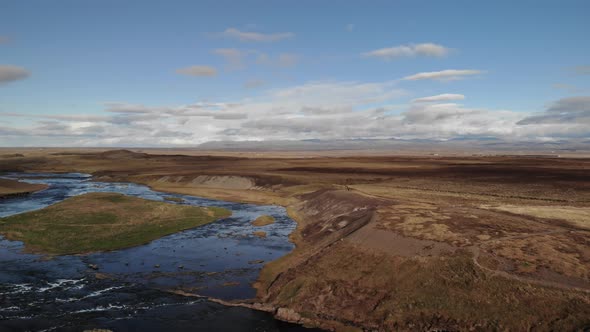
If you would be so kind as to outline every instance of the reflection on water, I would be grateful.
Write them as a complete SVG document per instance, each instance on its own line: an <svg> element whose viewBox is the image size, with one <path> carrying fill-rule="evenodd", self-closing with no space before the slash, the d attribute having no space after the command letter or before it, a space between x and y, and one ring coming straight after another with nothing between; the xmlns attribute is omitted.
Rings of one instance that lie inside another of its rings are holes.
<svg viewBox="0 0 590 332"><path fill-rule="evenodd" d="M42 208L70 197L90 192L115 192L147 199L161 201L170 196L183 199L179 204L206 206L220 206L233 211L231 217L203 226L164 237L145 245L116 251L79 256L60 256L51 258L22 253L23 243L0 239L0 330L31 330L80 331L80 327L95 328L99 327L125 331L194 330L261 331L298 330L303 328L274 320L270 315L243 308L229 308L198 298L175 295L169 290L179 290L224 299L242 299L255 297L255 290L250 286L255 280L264 261L274 260L294 248L287 238L295 226L282 207L234 203L200 198L192 196L156 192L145 186L128 183L95 182L87 175L75 173L61 174L32 174L12 173L2 177L47 184L49 189L27 196L0 201L0 217ZM253 227L250 222L262 214L272 215L277 221L273 224L261 227ZM267 238L260 238L251 234L256 230L265 230ZM99 266L97 271L87 268L91 263Z"/></svg>

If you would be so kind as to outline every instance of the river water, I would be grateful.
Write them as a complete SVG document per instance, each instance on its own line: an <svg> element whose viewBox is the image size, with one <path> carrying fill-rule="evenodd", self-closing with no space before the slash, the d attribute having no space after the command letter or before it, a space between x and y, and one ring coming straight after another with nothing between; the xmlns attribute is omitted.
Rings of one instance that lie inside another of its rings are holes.
<svg viewBox="0 0 590 332"><path fill-rule="evenodd" d="M184 195L158 192L142 185L127 183L94 182L89 175L75 173L61 174L27 173L10 173L1 177L49 185L48 189L23 197L0 200L0 217L40 209L73 196L91 192L115 192L151 200L164 201L166 196L183 199L179 204L223 207L232 211L232 216L209 224L164 237L145 245L109 252L80 255L50 257L23 253L23 243L16 241L9 241L0 237L0 331L82 331L86 329L99 328L122 331L311 331L297 325L277 321L270 314L239 307L228 307L196 297L179 296L170 291L181 291L228 300L253 298L256 292L252 287L264 262L279 258L294 248L287 238L297 225L286 214L285 209L279 206L266 206L219 201ZM276 223L261 227L253 227L251 221L264 214L274 216ZM266 231L268 237L260 238L251 234L256 230ZM89 269L90 264L98 265L98 270Z"/></svg>

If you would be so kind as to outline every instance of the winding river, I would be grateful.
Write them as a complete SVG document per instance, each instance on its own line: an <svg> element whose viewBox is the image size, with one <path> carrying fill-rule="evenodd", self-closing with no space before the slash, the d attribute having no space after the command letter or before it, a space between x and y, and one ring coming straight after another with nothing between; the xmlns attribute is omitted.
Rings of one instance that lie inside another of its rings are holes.
<svg viewBox="0 0 590 332"><path fill-rule="evenodd" d="M239 307L227 307L202 298L177 295L171 291L179 291L228 300L253 298L256 292L252 287L264 262L279 258L294 248L287 238L296 226L282 207L234 203L155 191L146 186L130 183L94 182L90 175L80 174L10 173L1 177L49 185L48 189L27 196L0 200L0 217L36 210L74 196L91 192L114 192L156 201L164 201L166 197L175 197L183 200L174 204L223 207L232 211L232 216L209 224L164 237L145 245L109 252L81 255L49 257L23 253L23 243L16 241L9 241L0 237L0 331L79 331L96 328L125 331L310 331L299 326L278 321L269 314ZM253 227L250 221L263 214L274 216L276 223L261 227ZM267 232L267 238L260 238L252 234L256 229ZM91 264L98 266L98 270L89 269Z"/></svg>

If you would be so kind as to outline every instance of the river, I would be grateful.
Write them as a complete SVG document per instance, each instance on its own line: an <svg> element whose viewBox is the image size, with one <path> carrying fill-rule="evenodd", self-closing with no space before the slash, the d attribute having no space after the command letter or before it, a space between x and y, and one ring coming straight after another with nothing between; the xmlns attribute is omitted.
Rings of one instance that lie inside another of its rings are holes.
<svg viewBox="0 0 590 332"><path fill-rule="evenodd" d="M270 314L240 307L227 307L202 298L177 295L170 291L182 291L225 300L247 299L255 297L255 289L250 286L255 281L264 262L279 258L294 249L287 238L296 226L282 207L236 203L200 198L194 196L157 192L146 186L130 183L94 182L90 175L75 173L60 174L42 173L9 173L1 177L49 185L48 189L23 197L0 200L0 217L40 209L73 196L94 192L113 192L163 202L167 196L183 200L169 203L203 206L220 206L232 211L232 216L206 225L163 237L148 244L121 250L93 254L50 257L23 253L23 243L16 241L9 241L0 237L0 331L80 331L99 328L119 331L311 331L300 326L275 320ZM264 214L274 216L276 223L256 228L250 224L257 217ZM254 230L264 230L268 236L261 238L253 235ZM98 266L98 270L90 269L91 264Z"/></svg>

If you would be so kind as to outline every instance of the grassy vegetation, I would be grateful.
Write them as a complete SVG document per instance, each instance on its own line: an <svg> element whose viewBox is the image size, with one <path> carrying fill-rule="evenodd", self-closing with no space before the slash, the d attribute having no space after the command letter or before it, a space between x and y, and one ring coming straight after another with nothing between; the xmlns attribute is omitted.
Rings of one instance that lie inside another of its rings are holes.
<svg viewBox="0 0 590 332"><path fill-rule="evenodd" d="M589 299L585 294L528 284L499 277L490 276L476 268L467 251L444 257L430 257L419 259L395 256L362 249L342 241L289 272L284 272L289 278L279 280L271 287L275 290L270 301L277 307L290 307L305 317L339 320L353 326L371 326L374 330L391 331L412 331L433 330L432 326L445 331L493 330L536 331L572 331L581 330L587 325L590 312Z"/></svg>
<svg viewBox="0 0 590 332"><path fill-rule="evenodd" d="M220 218L229 216L231 212L223 208L213 207L206 208L171 204L146 200L113 193L93 193L71 198L41 210L29 212L0 219L0 234L11 240L24 241L27 251L59 255L114 250L143 244L169 234L209 223Z"/></svg>
<svg viewBox="0 0 590 332"><path fill-rule="evenodd" d="M335 322L368 330L580 330L590 325L590 296L579 288L589 289L588 230L589 175L590 159L538 158L515 156L468 156L454 157L416 155L411 151L400 151L404 156L353 155L343 151L324 156L302 152L231 152L154 150L152 155L111 152L107 157L98 150L86 150L84 154L51 155L57 150L26 150L27 158L1 160L0 170L44 171L53 172L74 171L92 173L101 180L142 183L160 191L241 202L283 205L298 226L289 238L298 246L289 255L265 264L257 283L258 299L266 305L292 309L303 317L312 319L311 325L332 328ZM349 236L347 232L368 214L375 205L376 210L371 225ZM226 181L239 183L237 177L255 179L256 187L226 185ZM203 181L203 176L211 177L216 181Z"/></svg>
<svg viewBox="0 0 590 332"><path fill-rule="evenodd" d="M262 215L254 220L252 223L252 225L257 226L265 226L271 224L272 224L276 221L275 220L272 216L268 215Z"/></svg>

